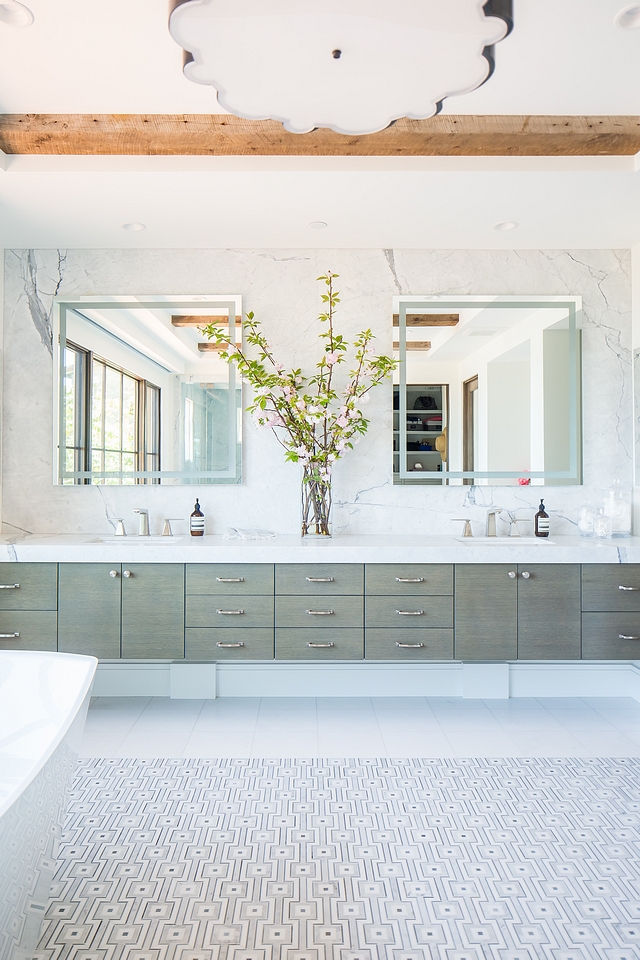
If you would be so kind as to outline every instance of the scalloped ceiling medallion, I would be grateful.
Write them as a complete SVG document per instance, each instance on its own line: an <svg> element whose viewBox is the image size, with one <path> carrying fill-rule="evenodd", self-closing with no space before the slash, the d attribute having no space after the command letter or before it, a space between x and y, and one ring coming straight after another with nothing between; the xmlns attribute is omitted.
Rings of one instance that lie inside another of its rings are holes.
<svg viewBox="0 0 640 960"><path fill-rule="evenodd" d="M184 71L189 80L215 87L220 105L232 114L249 120L279 120L290 133L305 133L322 126L343 134L356 135L378 132L398 118L425 119L437 113L442 99L477 89L491 74L491 62L486 51L509 32L506 20L485 14L486 0L269 0L176 0L178 4L170 16L169 33L188 55Z"/></svg>

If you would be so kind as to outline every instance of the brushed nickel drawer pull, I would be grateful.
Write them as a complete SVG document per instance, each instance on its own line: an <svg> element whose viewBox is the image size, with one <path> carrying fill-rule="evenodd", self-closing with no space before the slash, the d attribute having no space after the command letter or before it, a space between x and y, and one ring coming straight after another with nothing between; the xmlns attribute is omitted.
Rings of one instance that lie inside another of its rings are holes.
<svg viewBox="0 0 640 960"><path fill-rule="evenodd" d="M515 571L509 571L508 573L508 577L511 579L515 579L517 575Z"/></svg>
<svg viewBox="0 0 640 960"><path fill-rule="evenodd" d="M307 609L306 612L309 615L334 615L334 610L311 610Z"/></svg>
<svg viewBox="0 0 640 960"><path fill-rule="evenodd" d="M396 646L400 648L423 648L425 644L421 642L412 644L404 643L396 641Z"/></svg>
<svg viewBox="0 0 640 960"><path fill-rule="evenodd" d="M16 584L0 584L0 589L6 589L8 590L17 589L21 588L19 583L14 583Z"/></svg>
<svg viewBox="0 0 640 960"><path fill-rule="evenodd" d="M412 578L407 578L395 577L396 582L405 583L420 583L424 582L424 577Z"/></svg>
<svg viewBox="0 0 640 960"><path fill-rule="evenodd" d="M640 636L636 636L619 634L618 637L621 640L630 640L635 641L640 640Z"/></svg>
<svg viewBox="0 0 640 960"><path fill-rule="evenodd" d="M119 575L117 570L114 569L109 571L109 576L112 578L117 578Z"/></svg>
<svg viewBox="0 0 640 960"><path fill-rule="evenodd" d="M216 609L216 613L220 615L244 615L244 609L234 610L228 610Z"/></svg>
<svg viewBox="0 0 640 960"><path fill-rule="evenodd" d="M423 610L412 611L396 610L397 615L410 616L420 616L425 614Z"/></svg>
<svg viewBox="0 0 640 960"><path fill-rule="evenodd" d="M322 578L306 577L306 582L319 583L327 583L334 582L334 577Z"/></svg>
<svg viewBox="0 0 640 960"><path fill-rule="evenodd" d="M217 647L226 649L231 648L240 648L244 647L244 642L227 643L221 642L217 642L216 645Z"/></svg>
<svg viewBox="0 0 640 960"><path fill-rule="evenodd" d="M13 633L4 633L0 634L0 638L4 639L13 638L17 638L21 637L19 632L15 632Z"/></svg>
<svg viewBox="0 0 640 960"><path fill-rule="evenodd" d="M232 578L224 578L216 577L216 582L227 583L239 583L244 582L244 577Z"/></svg>
<svg viewBox="0 0 640 960"><path fill-rule="evenodd" d="M636 591L640 590L640 588L639 587L629 586L619 585L618 589L622 591Z"/></svg>
<svg viewBox="0 0 640 960"><path fill-rule="evenodd" d="M334 642L320 643L307 642L307 647L312 648L331 648L335 646Z"/></svg>
<svg viewBox="0 0 640 960"><path fill-rule="evenodd" d="M531 576L530 572L526 571L523 571L522 574L523 579L528 580Z"/></svg>
<svg viewBox="0 0 640 960"><path fill-rule="evenodd" d="M129 578L133 576L132 572L128 570L124 570L123 573L123 577L125 578Z"/></svg>

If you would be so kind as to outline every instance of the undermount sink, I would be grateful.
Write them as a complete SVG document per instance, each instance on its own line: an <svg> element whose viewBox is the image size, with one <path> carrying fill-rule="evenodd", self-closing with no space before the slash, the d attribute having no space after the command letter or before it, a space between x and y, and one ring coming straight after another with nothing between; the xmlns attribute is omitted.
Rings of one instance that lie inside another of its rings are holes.
<svg viewBox="0 0 640 960"><path fill-rule="evenodd" d="M130 545L161 544L170 545L182 540L183 536L146 536L142 537L136 536L107 536L96 538L90 542L94 543L123 544Z"/></svg>
<svg viewBox="0 0 640 960"><path fill-rule="evenodd" d="M459 542L472 545L476 544L487 545L509 546L536 545L555 545L554 541L544 538L530 537L526 536L514 537L459 537L453 538Z"/></svg>

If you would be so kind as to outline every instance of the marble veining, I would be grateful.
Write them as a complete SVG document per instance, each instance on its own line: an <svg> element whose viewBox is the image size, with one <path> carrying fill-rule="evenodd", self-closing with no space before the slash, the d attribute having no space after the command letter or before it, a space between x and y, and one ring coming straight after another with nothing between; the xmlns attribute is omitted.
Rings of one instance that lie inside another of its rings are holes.
<svg viewBox="0 0 640 960"><path fill-rule="evenodd" d="M256 429L245 415L244 483L236 487L52 487L52 369L49 341L52 297L110 294L190 294L238 291L263 322L276 350L290 364L307 367L315 361L318 302L317 276L330 268L340 275L340 327L348 339L364 326L372 327L380 350L391 350L391 299L394 294L456 294L579 295L583 297L584 485L543 488L554 535L575 533L578 506L586 499L597 498L614 477L631 485L633 460L630 251L598 250L573 251L393 250L112 250L7 250L5 262L5 343L3 517L5 533L110 533L110 518L124 516L132 529L134 505L149 507L153 533L159 533L163 516L188 516L198 494L207 516L207 533L222 534L228 526L265 526L280 534L296 534L299 524L299 475L296 467L283 462L280 448L269 432ZM335 531L341 534L389 534L450 535L458 532L453 517L470 516L476 535L483 531L487 507L498 506L514 511L519 518L532 520L542 488L509 486L427 487L393 486L391 470L391 384L374 393L369 407L373 428L352 454L337 465L334 475ZM531 525L522 523L522 533L531 533ZM187 532L178 522L175 533Z"/></svg>

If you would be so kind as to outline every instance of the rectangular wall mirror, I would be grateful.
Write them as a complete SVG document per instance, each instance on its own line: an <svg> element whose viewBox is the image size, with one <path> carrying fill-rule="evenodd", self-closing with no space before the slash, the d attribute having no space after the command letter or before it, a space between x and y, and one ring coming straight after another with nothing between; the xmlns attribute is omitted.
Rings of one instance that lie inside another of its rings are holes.
<svg viewBox="0 0 640 960"><path fill-rule="evenodd" d="M228 296L154 297L86 297L54 303L54 443L55 483L72 485L93 484L236 484L241 482L241 386L233 365L227 365L219 356L220 349L202 336L199 326L217 321L236 343L241 343L242 299L237 295Z"/></svg>
<svg viewBox="0 0 640 960"><path fill-rule="evenodd" d="M557 485L582 483L581 430L581 297L455 297L394 297L394 347L400 359L393 395L393 483L408 484L506 484Z"/></svg>

